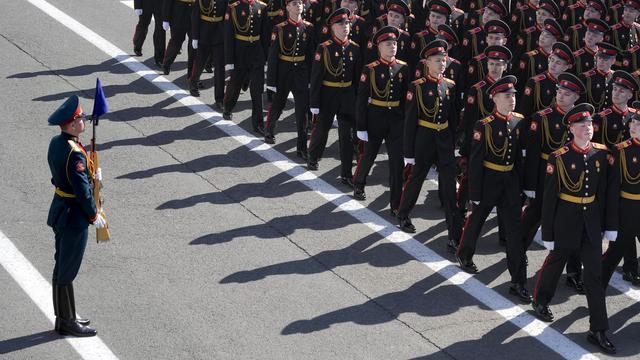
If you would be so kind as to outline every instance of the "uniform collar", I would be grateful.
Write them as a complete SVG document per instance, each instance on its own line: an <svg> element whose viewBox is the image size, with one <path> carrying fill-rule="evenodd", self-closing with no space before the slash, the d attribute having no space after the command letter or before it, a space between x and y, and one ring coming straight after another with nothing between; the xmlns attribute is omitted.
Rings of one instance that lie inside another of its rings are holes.
<svg viewBox="0 0 640 360"><path fill-rule="evenodd" d="M583 47L587 53L591 55L595 55L597 50L593 50L587 46L586 45Z"/></svg>
<svg viewBox="0 0 640 360"><path fill-rule="evenodd" d="M560 106L556 104L555 105L555 111L561 115L563 115L564 116L566 112L562 110Z"/></svg>
<svg viewBox="0 0 640 360"><path fill-rule="evenodd" d="M637 138L632 138L632 143L636 145L636 146L640 146L640 140L636 139Z"/></svg>
<svg viewBox="0 0 640 360"><path fill-rule="evenodd" d="M547 78L555 83L557 83L557 79L547 70L546 69L545 74Z"/></svg>
<svg viewBox="0 0 640 360"><path fill-rule="evenodd" d="M439 75L438 78L435 78L428 74L427 73L426 79L431 82L438 83L438 84L442 82L443 78L443 75Z"/></svg>
<svg viewBox="0 0 640 360"><path fill-rule="evenodd" d="M614 104L612 104L611 107L612 111L618 115L625 116L628 114L629 110L628 108L625 110L624 111L619 108L619 107Z"/></svg>
<svg viewBox="0 0 640 360"><path fill-rule="evenodd" d="M596 71L599 75L607 77L605 76L607 76L613 72L611 69L606 72L604 72L596 68Z"/></svg>
<svg viewBox="0 0 640 360"><path fill-rule="evenodd" d="M288 23L297 27L298 26L302 23L302 20L298 21L294 21L290 18L287 18L287 21Z"/></svg>
<svg viewBox="0 0 640 360"><path fill-rule="evenodd" d="M549 55L549 51L548 53L543 47L538 47L538 51L544 56L548 56Z"/></svg>
<svg viewBox="0 0 640 360"><path fill-rule="evenodd" d="M332 35L332 40L337 44L343 46L347 45L349 42L349 40L347 39L343 41L338 39L338 38L334 36L336 35Z"/></svg>
<svg viewBox="0 0 640 360"><path fill-rule="evenodd" d="M79 138L70 134L66 132L62 131L61 133L63 137L67 140L72 140L77 143L79 143Z"/></svg>
<svg viewBox="0 0 640 360"><path fill-rule="evenodd" d="M588 146L584 149L579 148L575 143L574 141L571 141L571 148L575 151L580 154L587 154L592 148L592 144L593 143L589 142Z"/></svg>
<svg viewBox="0 0 640 360"><path fill-rule="evenodd" d="M528 7L534 10L537 10L538 8L539 7L531 3L531 1L528 1L527 4L527 6L530 6Z"/></svg>
<svg viewBox="0 0 640 360"><path fill-rule="evenodd" d="M385 65L392 66L396 64L397 62L395 56L391 61L387 61L380 57L379 60L380 63Z"/></svg>
<svg viewBox="0 0 640 360"><path fill-rule="evenodd" d="M497 111L494 111L494 117L497 119L508 122L509 121L513 118L513 114L511 112L507 115L506 116L501 114Z"/></svg>
<svg viewBox="0 0 640 360"><path fill-rule="evenodd" d="M429 24L428 29L428 31L432 34L437 35L439 34L437 30L432 29L432 28Z"/></svg>
<svg viewBox="0 0 640 360"><path fill-rule="evenodd" d="M485 81L490 85L492 85L497 80L493 79L487 72L487 75L485 77Z"/></svg>

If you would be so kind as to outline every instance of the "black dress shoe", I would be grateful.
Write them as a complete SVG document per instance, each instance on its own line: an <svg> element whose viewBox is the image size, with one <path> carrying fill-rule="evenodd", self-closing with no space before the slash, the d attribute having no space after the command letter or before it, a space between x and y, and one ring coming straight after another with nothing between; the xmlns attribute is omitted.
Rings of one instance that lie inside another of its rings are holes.
<svg viewBox="0 0 640 360"><path fill-rule="evenodd" d="M142 50L140 49L135 49L134 47L134 54L139 57L143 55Z"/></svg>
<svg viewBox="0 0 640 360"><path fill-rule="evenodd" d="M270 144L275 144L275 136L268 134L266 134L264 138L265 143Z"/></svg>
<svg viewBox="0 0 640 360"><path fill-rule="evenodd" d="M313 160L309 159L307 163L307 170L312 171L318 170L318 162Z"/></svg>
<svg viewBox="0 0 640 360"><path fill-rule="evenodd" d="M170 67L165 65L163 65L163 71L164 75L169 75L170 73Z"/></svg>
<svg viewBox="0 0 640 360"><path fill-rule="evenodd" d="M79 324L79 325L86 326L90 325L90 320L88 319L81 318L77 318L76 317L75 322ZM55 331L57 331L61 328L60 327L61 318L57 317L56 316L54 327Z"/></svg>
<svg viewBox="0 0 640 360"><path fill-rule="evenodd" d="M528 304L532 302L532 297L527 289L521 284L514 284L512 283L509 289L509 293L518 297L523 303Z"/></svg>
<svg viewBox="0 0 640 360"><path fill-rule="evenodd" d="M353 195L354 199L362 201L362 200L366 200L366 196L364 188L364 186L360 184L358 184L354 186L354 193Z"/></svg>
<svg viewBox="0 0 640 360"><path fill-rule="evenodd" d="M397 218L398 216L398 210L396 209L390 209L390 213L392 217Z"/></svg>
<svg viewBox="0 0 640 360"><path fill-rule="evenodd" d="M578 294L585 294L586 292L584 287L584 283L581 281L579 276L577 275L567 275L566 281L566 285L569 287L574 289Z"/></svg>
<svg viewBox="0 0 640 360"><path fill-rule="evenodd" d="M630 282L631 284L636 286L640 285L640 277L638 274L631 271L624 271L622 276L623 280Z"/></svg>
<svg viewBox="0 0 640 360"><path fill-rule="evenodd" d="M471 274L476 274L478 273L478 269L474 262L471 260L465 260L461 259L458 255L456 255L456 259L458 262L461 269L465 272Z"/></svg>
<svg viewBox="0 0 640 360"><path fill-rule="evenodd" d="M616 349L615 347L606 336L605 332L601 330L599 331L594 331L590 330L587 337L588 341L594 344L599 346L603 352L610 354L616 354Z"/></svg>
<svg viewBox="0 0 640 360"><path fill-rule="evenodd" d="M73 319L64 319L60 318L56 321L58 326L55 330L61 335L69 335L79 337L91 337L96 335L97 331L92 328L87 326L83 326Z"/></svg>
<svg viewBox="0 0 640 360"><path fill-rule="evenodd" d="M205 87L203 82L202 81L198 81L197 84L197 88L200 89L204 89Z"/></svg>
<svg viewBox="0 0 640 360"><path fill-rule="evenodd" d="M458 243L452 239L449 239L448 243L447 244L447 248L449 252L455 254L457 251L458 247Z"/></svg>
<svg viewBox="0 0 640 360"><path fill-rule="evenodd" d="M232 115L231 112L225 111L223 113L223 119L227 120L231 120L232 119Z"/></svg>
<svg viewBox="0 0 640 360"><path fill-rule="evenodd" d="M532 301L532 307L537 318L545 322L551 322L555 319L549 307L545 305L539 304L534 301Z"/></svg>
<svg viewBox="0 0 640 360"><path fill-rule="evenodd" d="M190 95L194 97L198 97L200 96L200 92L199 92L198 88L193 88L191 89L190 90Z"/></svg>
<svg viewBox="0 0 640 360"><path fill-rule="evenodd" d="M263 135L263 137L265 133L264 129L264 125L260 124L259 124L255 127L252 128L253 132L258 133L256 134Z"/></svg>
<svg viewBox="0 0 640 360"><path fill-rule="evenodd" d="M416 229L409 218L408 217L404 217L399 219L399 226L402 231L406 233L415 233Z"/></svg>
<svg viewBox="0 0 640 360"><path fill-rule="evenodd" d="M296 156L301 158L306 161L308 160L308 155L307 151L297 150L296 152Z"/></svg>
<svg viewBox="0 0 640 360"><path fill-rule="evenodd" d="M210 66L205 66L204 71L208 73L213 73L213 68Z"/></svg>
<svg viewBox="0 0 640 360"><path fill-rule="evenodd" d="M163 66L163 60L157 60L156 58L155 63L155 64L158 68L162 68Z"/></svg>
<svg viewBox="0 0 640 360"><path fill-rule="evenodd" d="M351 188L354 188L354 184L352 180L352 175L351 177L341 176L340 178L340 182L345 185L346 185Z"/></svg>

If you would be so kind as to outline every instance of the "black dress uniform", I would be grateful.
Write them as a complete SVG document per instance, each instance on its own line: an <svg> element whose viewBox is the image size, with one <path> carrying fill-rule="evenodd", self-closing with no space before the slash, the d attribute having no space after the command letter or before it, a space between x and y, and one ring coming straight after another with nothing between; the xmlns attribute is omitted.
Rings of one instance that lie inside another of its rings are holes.
<svg viewBox="0 0 640 360"><path fill-rule="evenodd" d="M140 16L134 32L133 41L133 47L135 55L142 56L142 47L145 40L152 17L154 18L154 31L153 35L154 53L154 60L156 65L161 66L164 58L166 38L166 33L162 26L162 8L163 0L134 0L134 9L138 9L142 10L142 14Z"/></svg>
<svg viewBox="0 0 640 360"><path fill-rule="evenodd" d="M396 59L401 60L410 64L413 62L413 53L410 46L412 39L411 34L405 29L399 29L400 33L397 42L397 50ZM402 14L405 18L409 17L411 13L409 6L402 0L389 0L388 5L392 11ZM366 49L364 52L364 59L367 64L378 59L378 54L377 47L371 39L367 43ZM373 25L371 29L372 33L374 34L381 28L388 25L387 20L387 14L382 14L377 20L378 23Z"/></svg>
<svg viewBox="0 0 640 360"><path fill-rule="evenodd" d="M455 83L443 76L434 78L428 75L411 83L407 92L403 146L404 158L414 159L415 165L409 165L406 170L407 174L398 211L398 217L401 229L406 232L415 232L415 228L409 218L409 214L415 205L423 183L432 165L437 163L439 178L439 188L442 198L450 241L456 241L460 235L462 219L455 200L456 187L455 181L454 133L459 110L455 108L456 102ZM424 48L421 54L421 58L437 55L446 55L447 43L442 40L434 40Z"/></svg>
<svg viewBox="0 0 640 360"><path fill-rule="evenodd" d="M228 5L224 23L224 44L225 68L233 68L230 81L227 87L224 99L224 118L230 118L232 109L236 106L242 85L248 80L250 81L250 91L252 106L252 112L251 117L253 130L259 133L263 132L262 98L264 79L264 67L269 46L269 32L266 10L266 4L258 0L239 0Z"/></svg>
<svg viewBox="0 0 640 360"><path fill-rule="evenodd" d="M88 226L98 219L98 213L93 196L92 183L92 165L86 152L77 137L63 131L51 140L48 151L48 162L52 176L51 181L55 188L55 193L49 209L47 225L52 227L55 237L55 264L52 277L54 313L56 317L55 330L63 335L86 336L95 336L97 331L83 325L88 325L88 320L76 318L73 282L77 275L82 262L88 235ZM62 104L49 118L49 124L62 126L83 116L78 97L74 95Z"/></svg>
<svg viewBox="0 0 640 360"><path fill-rule="evenodd" d="M608 24L602 20L598 19L586 19L579 23L567 28L564 38L564 42L566 43L575 51L585 47L584 38L587 31L591 31L603 35L607 33L610 28ZM582 66L583 71L573 71L578 74L590 69L590 68Z"/></svg>
<svg viewBox="0 0 640 360"><path fill-rule="evenodd" d="M481 53L469 59L466 63L461 59L463 66L466 64L467 74L466 84L472 85L484 79L487 73L487 58L484 52L486 47L486 43L483 39L480 43L483 49ZM507 24L499 20L492 20L487 23L482 31L487 34L502 34L508 38L510 34L510 31ZM511 62L508 62L506 71L510 71ZM469 50L462 50L463 54ZM469 85L463 86L466 89ZM470 49L474 49L473 45ZM510 57L512 57L511 52L510 53ZM477 121L477 117L474 121Z"/></svg>
<svg viewBox="0 0 640 360"><path fill-rule="evenodd" d="M197 0L193 7L192 11L191 26L192 24L191 36L194 40L198 40L198 47L195 58L190 80L190 91L193 96L199 96L198 85L202 72L208 64L212 64L215 69L214 76L214 98L217 105L221 110L224 97L224 67L225 63L224 56L224 25L223 21L227 5L227 0Z"/></svg>
<svg viewBox="0 0 640 360"><path fill-rule="evenodd" d="M506 18L508 14L507 8L498 0L491 0L486 3L484 8L478 10L468 14L464 29L459 33L462 40L462 55L459 59L465 64L472 58L482 54L486 46L486 34L491 33L491 29L508 29L504 32L508 38L510 33L508 24L498 19L489 20L486 24L482 24L482 12L486 11L490 11L496 14L500 18ZM493 31L497 33L501 31Z"/></svg>
<svg viewBox="0 0 640 360"><path fill-rule="evenodd" d="M524 146L523 118L520 114L512 113L504 115L496 112L476 122L469 160L469 198L476 204L466 222L456 257L463 270L474 274L478 271L472 259L482 227L493 207L497 206L505 220L507 247L507 264L511 279L510 293L527 303L532 300L525 286L526 276L525 247L522 241L520 213L521 201L521 188L524 156L522 150ZM505 92L515 92L515 83L517 79L510 74L495 82L487 91L492 95Z"/></svg>
<svg viewBox="0 0 640 360"><path fill-rule="evenodd" d="M514 71L516 76L522 79L528 79L542 73L548 69L548 58L550 55L552 48L546 50L538 45L538 48L533 50L528 51L521 55L517 71ZM547 19L544 23L544 29L542 30L547 32L560 41L565 34L559 24L553 19ZM517 87L517 91L522 91L524 84ZM536 34L535 39L537 44L538 37Z"/></svg>
<svg viewBox="0 0 640 360"><path fill-rule="evenodd" d="M406 63L400 60L385 61L381 58L364 67L360 79L356 105L356 127L358 131L367 131L368 140L364 144L364 151L360 152L356 169L354 175L354 199L365 200L365 191L366 179L378 153L380 146L384 140L389 156L389 173L390 205L391 211L397 211L402 191L403 160L402 155L402 140L404 124L405 97L410 77L409 69ZM377 44L383 41L397 40L399 33L397 28L386 26L377 32L373 40Z"/></svg>
<svg viewBox="0 0 640 360"><path fill-rule="evenodd" d="M514 46L514 57L518 59L526 52L535 49L538 43L538 39L542 31L547 30L560 42L564 36L564 29L555 19L557 16L558 8L552 0L548 0L546 1L541 1L540 4L539 10L545 11L551 14L551 18L547 19L541 25L537 22L532 26L516 34ZM554 22L551 29L547 24L549 21Z"/></svg>
<svg viewBox="0 0 640 360"><path fill-rule="evenodd" d="M623 0L607 0L606 2L608 11L606 16L604 19L607 23L612 24L618 23L623 14L624 4Z"/></svg>
<svg viewBox="0 0 640 360"><path fill-rule="evenodd" d="M329 131L333 122L333 118L337 115L339 130L339 139L341 166L341 177L344 183L351 183L352 175L353 146L351 140L351 130L354 125L355 115L354 107L357 83L360 75L355 71L361 68L361 61L360 48L355 42L348 40L342 41L334 37L330 40L321 43L315 53L311 71L310 109L319 109L319 113L314 122L309 147L308 170L316 170L326 146ZM349 21L350 11L345 8L339 8L327 20L330 26L335 23Z"/></svg>
<svg viewBox="0 0 640 360"><path fill-rule="evenodd" d="M536 21L536 12L538 7L534 5L527 1L527 2L517 4L516 7L512 13L509 24L509 26L512 31L514 35L521 33L535 25ZM509 45L515 45L512 41Z"/></svg>
<svg viewBox="0 0 640 360"><path fill-rule="evenodd" d="M439 35L438 29L429 25L423 30L414 34L413 34L411 42L411 50L413 53L410 63L412 68L416 66L417 62L421 59L420 55L423 49ZM452 9L446 2L439 0L431 0L428 4L428 8L429 12L434 12L443 15L448 19L451 15Z"/></svg>
<svg viewBox="0 0 640 360"><path fill-rule="evenodd" d="M297 139L296 152L298 156L307 159L307 143L306 118L309 107L309 82L311 67L316 46L314 26L310 22L304 21L296 22L287 17L287 20L276 25L271 36L272 41L267 62L267 88L277 88L272 103L268 112L265 130L265 142L275 144L276 124L282 113L289 93L292 92L294 97L295 112L297 131Z"/></svg>
<svg viewBox="0 0 640 360"><path fill-rule="evenodd" d="M629 24L624 23L622 17L620 17L620 21L611 25L611 28L609 32L605 37L605 41L612 44L622 50L627 50L640 42L640 25L636 22ZM627 0L624 4L625 7L635 8L633 9L640 11L640 0Z"/></svg>
<svg viewBox="0 0 640 360"><path fill-rule="evenodd" d="M609 246L602 259L603 284L606 288L614 271L621 259L625 256L625 265L627 265L626 254L636 255L636 237L640 236L640 223L637 216L640 210L640 140L636 137L617 144L614 148L609 161L612 166L609 172L609 187L608 192L611 205L607 210L607 216L612 218L618 225L619 232L615 242L610 242ZM636 257L635 268L622 269L627 280L632 281L638 286L637 261ZM636 114L635 120L639 119Z"/></svg>
<svg viewBox="0 0 640 360"><path fill-rule="evenodd" d="M164 21L169 22L170 26L170 31L171 37L168 43L164 56L163 64L164 74L168 75L171 67L180 50L185 39L188 35L188 50L187 73L187 77L190 78L193 64L194 53L191 42L191 20L192 6L196 0L164 0L163 7L163 13Z"/></svg>
<svg viewBox="0 0 640 360"><path fill-rule="evenodd" d="M609 69L608 71L604 72L594 67L594 68L586 72L582 73L581 78L586 87L585 97L585 101L593 105L598 112L610 105L610 97L611 89L609 84L614 72ZM595 56L604 56L615 57L618 52L614 45L606 43L598 43L598 51Z"/></svg>
<svg viewBox="0 0 640 360"><path fill-rule="evenodd" d="M616 350L603 334L608 328L608 323L604 289L602 284L601 249L602 229L612 230L613 223L605 223L605 219L608 164L606 146L595 143L589 143L587 149L581 149L573 141L550 155L546 171L542 218L542 236L544 242L553 244L553 249L549 253L539 272L534 293L534 301L533 306L537 316L546 321L553 321L553 316L548 306L554 295L558 281L568 256L573 253L578 252L584 266L584 280L590 316L590 327L589 340L597 343L607 352ZM564 122L570 124L585 121L591 121L592 106L588 104L579 104L566 114Z"/></svg>
<svg viewBox="0 0 640 360"><path fill-rule="evenodd" d="M523 114L527 118L537 111L547 108L551 106L556 94L557 79L547 70L543 73L530 78L525 85L524 90L517 108L519 113ZM575 59L571 50L566 44L557 41L553 46L552 54L557 56L570 64L574 63Z"/></svg>

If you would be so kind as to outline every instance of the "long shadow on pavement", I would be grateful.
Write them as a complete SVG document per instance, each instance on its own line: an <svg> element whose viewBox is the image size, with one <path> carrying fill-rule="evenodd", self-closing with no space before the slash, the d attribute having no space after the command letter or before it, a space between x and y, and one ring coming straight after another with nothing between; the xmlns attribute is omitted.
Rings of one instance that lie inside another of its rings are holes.
<svg viewBox="0 0 640 360"><path fill-rule="evenodd" d="M46 343L62 339L64 338L52 330L44 331L37 333L0 341L0 354L6 354L40 345Z"/></svg>

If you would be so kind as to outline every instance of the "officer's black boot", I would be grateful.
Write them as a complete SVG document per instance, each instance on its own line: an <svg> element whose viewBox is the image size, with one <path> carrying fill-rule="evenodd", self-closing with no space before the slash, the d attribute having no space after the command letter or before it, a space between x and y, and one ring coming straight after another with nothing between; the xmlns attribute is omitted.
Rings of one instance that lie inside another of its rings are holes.
<svg viewBox="0 0 640 360"><path fill-rule="evenodd" d="M80 337L89 337L94 336L97 334L96 330L87 326L84 326L76 322L74 310L75 310L75 305L73 302L73 291L69 289L72 287L71 286L57 286L57 300L59 316L58 318L56 331L62 335L68 335Z"/></svg>
<svg viewBox="0 0 640 360"><path fill-rule="evenodd" d="M77 315L75 307L75 298L73 285L72 283L68 285L71 301L71 303L73 307L73 311L74 319L75 317L77 323L81 325L86 326L90 324L90 319L78 318Z"/></svg>
<svg viewBox="0 0 640 360"><path fill-rule="evenodd" d="M353 195L354 199L359 200L366 200L366 196L364 186L364 184L356 183L354 183L354 193Z"/></svg>
<svg viewBox="0 0 640 360"><path fill-rule="evenodd" d="M189 92L190 90L190 95L194 97L199 97L200 95L199 89L198 86L198 81L189 80L189 85L190 87Z"/></svg>
<svg viewBox="0 0 640 360"><path fill-rule="evenodd" d="M59 318L58 297L58 288L55 281L52 281L52 290L53 306L55 318L55 323L54 327L55 331L58 331L59 327Z"/></svg>

